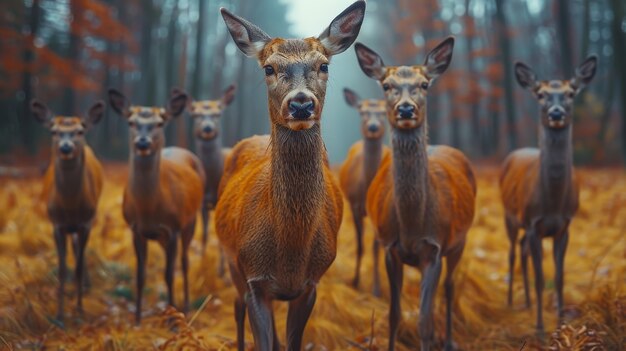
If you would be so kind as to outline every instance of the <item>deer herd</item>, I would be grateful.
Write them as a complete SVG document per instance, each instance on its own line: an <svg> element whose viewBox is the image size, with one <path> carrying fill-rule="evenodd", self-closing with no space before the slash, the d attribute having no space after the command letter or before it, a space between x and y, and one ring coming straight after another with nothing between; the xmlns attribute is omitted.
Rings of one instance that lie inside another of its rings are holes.
<svg viewBox="0 0 626 351"><path fill-rule="evenodd" d="M453 274L461 258L474 215L477 185L470 161L455 147L428 145L427 97L429 89L448 68L453 56L454 38L450 36L430 51L421 65L387 66L375 51L358 42L354 46L359 67L383 89L384 99L360 99L354 91L344 88L344 99L360 113L363 139L352 146L336 180L328 160L321 127L331 57L347 50L358 36L365 14L365 1L359 0L340 13L319 36L302 39L272 38L256 25L221 8L221 15L236 45L245 55L257 59L266 77L271 135L244 138L231 149L221 146L220 115L235 97L235 86L230 86L219 100L195 101L182 90L174 89L165 107L134 106L124 94L112 88L107 94L111 108L129 124L129 172L122 203L123 216L131 231L136 255L136 323L140 324L149 240L157 241L165 252L165 278L170 306L174 304L173 282L176 257L180 255L183 274L183 311L189 310L188 252L195 230L197 213L201 212L203 249L208 241L209 211L215 210L215 230L220 243L220 277L227 266L238 295L234 305L238 350L244 350L245 317L247 312L256 350L280 350L272 306L273 300L288 301L286 349L301 350L303 332L316 302L316 286L336 257L338 232L343 218L343 195L347 198L356 230L356 263L352 287L359 288L364 217L369 217L375 229L373 295L380 296L378 254L382 246L390 292L389 323L389 351L394 349L400 319L404 264L417 268L422 273L418 328L422 351L434 347L434 301L445 257L446 350L455 349L452 333ZM534 266L538 332L543 332L542 307L542 238L553 237L558 317L563 318L563 264L569 236L569 225L577 210L579 189L572 161L572 109L575 96L594 78L597 56L590 56L577 68L573 79L540 81L530 67L517 61L513 69L520 85L531 92L540 105L539 148L525 148L512 152L503 163L500 182L507 234L510 240L508 302L511 306L516 247L519 241L526 307L530 307L527 261L529 252ZM83 287L87 278L84 254L103 184L103 168L85 141L84 133L102 118L106 104L96 101L84 118L53 115L43 102L32 100L31 114L51 131L53 147L50 165L44 177L43 198L46 202L57 248L59 281L57 319L63 320L67 236L71 238L76 263L77 309L82 312ZM186 112L193 119L197 155L183 148L165 146L164 125ZM382 142L389 126L390 147ZM519 229L526 231L518 242Z"/></svg>

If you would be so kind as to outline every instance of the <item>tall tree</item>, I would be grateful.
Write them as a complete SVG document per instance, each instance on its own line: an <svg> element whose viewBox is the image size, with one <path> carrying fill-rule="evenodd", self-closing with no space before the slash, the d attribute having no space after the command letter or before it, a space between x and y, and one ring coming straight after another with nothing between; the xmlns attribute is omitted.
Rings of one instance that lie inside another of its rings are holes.
<svg viewBox="0 0 626 351"><path fill-rule="evenodd" d="M513 74L512 69L513 65L512 60L509 29L505 13L504 5L504 0L495 0L496 9L495 16L495 22L496 26L495 31L498 38L498 42L501 50L500 56L504 72L504 86L505 112L508 125L506 129L509 143L509 150L517 148L516 114L513 87Z"/></svg>
<svg viewBox="0 0 626 351"><path fill-rule="evenodd" d="M204 78L204 66L205 64L203 59L206 45L206 37L205 22L208 20L207 11L209 0L200 0L198 11L199 11L196 30L196 36L194 60L194 73L192 79L192 83L191 94L196 98L202 98L202 81ZM213 54L218 54L214 52Z"/></svg>
<svg viewBox="0 0 626 351"><path fill-rule="evenodd" d="M573 53L571 39L570 17L571 17L569 5L570 5L570 0L558 0L556 9L558 34L559 34L559 41L561 48L561 52L559 64L563 77L566 77L572 74L573 69L573 65L572 61Z"/></svg>
<svg viewBox="0 0 626 351"><path fill-rule="evenodd" d="M613 38L614 60L615 70L617 73L620 86L622 118L622 156L626 164L626 68L624 64L626 61L626 33L622 28L626 13L626 7L622 0L611 0L611 5L613 13L613 18L611 26Z"/></svg>
<svg viewBox="0 0 626 351"><path fill-rule="evenodd" d="M74 67L75 71L71 72L70 80L73 81L75 76L81 74L80 53L83 32L80 19L81 20L83 13L83 3L79 0L70 0L70 7L71 18L70 22L69 43L67 58L70 62L74 62L77 66ZM64 95L64 108L67 114L77 114L76 97L76 91L72 85L66 87Z"/></svg>
<svg viewBox="0 0 626 351"><path fill-rule="evenodd" d="M35 61L35 50L34 41L38 34L40 23L41 9L39 0L33 0L30 9L27 33L28 34L24 43L24 48L22 56L25 64L27 68L23 70L22 79L22 86L23 98L19 122L23 146L34 152L35 145L33 133L35 123L33 119L27 117L30 113L30 101L33 97L33 83L32 67Z"/></svg>

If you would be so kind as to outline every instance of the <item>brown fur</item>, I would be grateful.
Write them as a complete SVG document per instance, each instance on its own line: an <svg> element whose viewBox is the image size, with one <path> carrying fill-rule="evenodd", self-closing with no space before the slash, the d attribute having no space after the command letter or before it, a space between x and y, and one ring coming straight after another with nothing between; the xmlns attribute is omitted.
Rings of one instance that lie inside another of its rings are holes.
<svg viewBox="0 0 626 351"><path fill-rule="evenodd" d="M352 283L353 287L358 288L360 279L360 270L363 247L362 239L363 233L363 219L366 215L365 202L367 191L381 161L391 150L382 141L385 133L386 102L382 100L360 100L356 94L348 89L344 89L344 94L349 105L355 107L359 112L361 119L361 131L364 138L352 145L345 160L340 169L339 175L340 187L350 204L356 233L357 251L355 274ZM372 291L375 296L380 296L380 282L378 270L379 242L375 240L373 247L373 284ZM370 127L376 128L371 131Z"/></svg>
<svg viewBox="0 0 626 351"><path fill-rule="evenodd" d="M454 42L453 38L448 38L428 53L424 66L387 67L376 53L358 42L355 47L362 70L372 78L378 80L386 95L388 120L392 128L392 152L384 157L367 193L366 205L368 214L377 230L377 237L386 248L386 266L391 289L389 350L394 350L397 330L401 315L400 304L403 276L403 263L419 268L422 275L419 324L421 350L429 350L433 343L434 332L433 313L433 301L441 270L441 258L446 256L447 268L445 287L447 308L445 350L452 350L452 312L453 284L452 275L461 257L468 232L474 216L476 191L476 183L470 163L460 151L446 146L427 146L426 95L432 81L446 70L451 60Z"/></svg>
<svg viewBox="0 0 626 351"><path fill-rule="evenodd" d="M515 63L515 73L519 84L530 91L539 103L541 114L539 134L540 148L526 148L514 151L504 161L500 177L501 196L505 211L505 223L510 242L508 304L512 305L515 252L519 230L525 230L520 245L526 306L530 307L527 261L530 250L535 274L535 288L537 296L537 330L543 333L542 304L543 278L542 257L543 253L541 242L544 237L554 237L553 251L555 266L555 284L557 295L557 314L561 319L563 310L564 257L566 252L569 235L569 225L579 207L579 183L576 178L573 163L572 128L572 114L575 96L594 78L598 57L590 56L577 68L573 78L566 81L560 80L538 81L532 69L521 62Z"/></svg>
<svg viewBox="0 0 626 351"><path fill-rule="evenodd" d="M84 255L91 228L96 212L103 185L103 171L101 165L86 142L84 135L88 128L99 121L104 111L104 103L96 102L89 110L87 118L59 116L53 117L46 105L34 99L31 103L31 112L39 122L47 126L52 133L52 155L50 164L44 175L41 199L46 203L48 215L54 228L53 232L58 256L58 274L59 278L57 319L62 322L64 318L63 311L65 290L67 235L71 236L76 265L75 272L75 279L77 286L77 311L82 314L83 285L88 285L85 259Z"/></svg>
<svg viewBox="0 0 626 351"><path fill-rule="evenodd" d="M145 265L147 257L147 240L156 240L166 253L165 278L168 290L168 304L174 305L173 278L179 237L182 245L181 256L183 274L184 298L183 311L188 309L188 249L194 233L196 217L202 203L205 175L201 161L190 151L176 147L162 148L165 143L163 129L164 125L170 118L178 116L184 110L187 100L186 94L177 94L173 96L167 109L152 107L130 106L130 102L119 92L110 89L109 96L111 105L116 112L127 119L130 127L129 138L130 149L128 182L125 188L122 208L124 217L133 233L133 240L137 256L137 308L135 314L137 324L141 321L142 294L145 281ZM142 142L146 145L140 148Z"/></svg>
<svg viewBox="0 0 626 351"><path fill-rule="evenodd" d="M329 167L320 125L328 75L328 64L331 56L343 52L351 45L359 31L365 11L365 2L357 1L333 20L330 26L317 38L295 39L273 39L253 24L222 9L222 15L230 33L240 50L250 57L256 57L263 68L267 87L271 135L250 137L237 144L226 161L218 195L219 199L216 210L216 231L227 257L232 278L240 296L235 302L238 349L244 351L244 317L248 311L257 350L280 350L280 345L275 326L271 300L290 300L287 321L287 349L296 350L302 348L302 335L316 300L316 285L336 257L337 235L342 218L343 198Z"/></svg>

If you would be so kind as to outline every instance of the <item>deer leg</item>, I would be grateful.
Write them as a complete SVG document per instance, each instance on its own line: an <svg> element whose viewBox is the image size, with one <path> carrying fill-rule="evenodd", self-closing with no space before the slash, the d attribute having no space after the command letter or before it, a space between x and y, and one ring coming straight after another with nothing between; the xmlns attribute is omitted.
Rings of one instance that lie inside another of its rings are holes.
<svg viewBox="0 0 626 351"><path fill-rule="evenodd" d="M183 313L187 313L189 308L189 298L188 275L188 268L189 264L188 251L190 244L194 234L196 221L195 222L195 218L190 224L181 237L182 244L181 261L182 268L183 274L184 296Z"/></svg>
<svg viewBox="0 0 626 351"><path fill-rule="evenodd" d="M360 270L363 252L363 214L358 205L356 206L352 206L352 214L355 227L356 235L357 248L356 257L356 264L355 273L354 277L352 281L352 285L354 288L358 288L360 279Z"/></svg>
<svg viewBox="0 0 626 351"><path fill-rule="evenodd" d="M446 309L446 335L445 350L448 351L455 349L452 337L452 305L454 290L453 273L463 253L465 242L459 247L457 248L449 254L446 259L447 263L445 283Z"/></svg>
<svg viewBox="0 0 626 351"><path fill-rule="evenodd" d="M177 251L177 240L178 232L171 232L168 237L165 249L166 253L166 258L165 279L167 287L168 293L168 305L175 307L174 303L175 299L174 300L173 282L174 276L175 262Z"/></svg>
<svg viewBox="0 0 626 351"><path fill-rule="evenodd" d="M542 315L542 294L544 286L544 283L542 267L542 239L536 229L527 232L527 238L530 248L533 266L535 273L535 286L537 305L537 321L536 328L539 333L542 334L544 329Z"/></svg>
<svg viewBox="0 0 626 351"><path fill-rule="evenodd" d="M203 254L206 250L206 247L208 242L209 222L209 216L210 206L208 196L206 193L202 202L201 217L202 215L202 250Z"/></svg>
<svg viewBox="0 0 626 351"><path fill-rule="evenodd" d="M509 273L508 296L508 304L510 308L512 306L513 296L513 286L514 274L515 256L518 232L518 228L514 224L512 219L507 215L505 218L505 224L508 236L510 241L509 260Z"/></svg>
<svg viewBox="0 0 626 351"><path fill-rule="evenodd" d="M419 326L419 330L421 342L421 346L420 350L425 351L429 350L434 338L434 329L433 310L434 298L441 271L441 260L438 253L435 258L427 258L421 266L422 275L420 305Z"/></svg>
<svg viewBox="0 0 626 351"><path fill-rule="evenodd" d="M77 309L82 316L83 312L82 302L83 290L83 280L86 275L86 266L84 258L84 254L87 242L89 237L90 231L90 227L82 227L76 235L75 239L76 243L74 248L75 252L76 260L75 277L77 288Z"/></svg>
<svg viewBox="0 0 626 351"><path fill-rule="evenodd" d="M138 326L141 322L141 316L142 300L143 290L145 282L145 274L147 255L147 240L140 234L134 231L133 236L133 240L135 252L136 253L137 265L136 272L137 270L136 283L136 302L135 321Z"/></svg>
<svg viewBox="0 0 626 351"><path fill-rule="evenodd" d="M380 243L378 239L374 238L373 245L373 283L372 294L377 297L381 296L380 280L379 267L379 263Z"/></svg>
<svg viewBox="0 0 626 351"><path fill-rule="evenodd" d="M310 316L316 300L316 287L312 284L307 290L294 300L290 301L289 306L287 322L287 350L301 350L302 338L305 326Z"/></svg>
<svg viewBox="0 0 626 351"><path fill-rule="evenodd" d="M235 318L237 326L237 347L238 351L245 351L245 326L246 304L244 297L246 293L246 285L239 272L233 264L229 264L229 269L231 274L231 278L234 283L238 293L234 303Z"/></svg>
<svg viewBox="0 0 626 351"><path fill-rule="evenodd" d="M63 232L59 226L55 226L54 231L54 235L57 252L58 260L58 275L59 285L57 294L58 296L57 317L55 318L59 321L63 322L64 296L64 291L66 276L66 235L64 231Z"/></svg>
<svg viewBox="0 0 626 351"><path fill-rule="evenodd" d="M529 289L528 272L528 261L529 249L527 237L527 234L522 237L520 244L521 267L522 266L523 279L525 298L525 307L529 309L531 304L530 297Z"/></svg>
<svg viewBox="0 0 626 351"><path fill-rule="evenodd" d="M272 321L273 341L273 351L280 351L281 347L277 334L276 328L274 315L272 313Z"/></svg>
<svg viewBox="0 0 626 351"><path fill-rule="evenodd" d="M564 259L567 247L569 236L569 231L567 227L560 235L555 236L554 241L553 249L553 253L556 271L555 274L555 282L557 294L557 310L559 322L559 326L562 322L563 314L563 294L564 272Z"/></svg>
<svg viewBox="0 0 626 351"><path fill-rule="evenodd" d="M273 314L270 299L264 294L264 281L253 280L248 282L248 291L246 295L246 303L248 311L249 319L254 337L255 345L255 350L260 351L269 351L274 349L273 344L274 340L273 325Z"/></svg>
<svg viewBox="0 0 626 351"><path fill-rule="evenodd" d="M399 324L401 316L401 308L400 303L403 281L403 264L395 247L391 247L386 250L385 257L386 268L390 287L390 299L389 324L389 341L388 350L393 351L395 348L395 343Z"/></svg>

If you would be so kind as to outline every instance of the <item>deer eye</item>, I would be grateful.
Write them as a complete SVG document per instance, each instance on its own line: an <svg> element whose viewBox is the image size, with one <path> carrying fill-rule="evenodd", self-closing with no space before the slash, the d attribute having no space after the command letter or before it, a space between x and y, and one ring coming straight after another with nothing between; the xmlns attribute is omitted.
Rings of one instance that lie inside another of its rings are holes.
<svg viewBox="0 0 626 351"><path fill-rule="evenodd" d="M80 136L84 135L84 131L83 130L79 130L75 133Z"/></svg>
<svg viewBox="0 0 626 351"><path fill-rule="evenodd" d="M424 90L428 90L429 87L429 83L428 82L424 82L421 84L421 88Z"/></svg>
<svg viewBox="0 0 626 351"><path fill-rule="evenodd" d="M575 93L571 91L567 93L566 94L568 98L574 98L575 94Z"/></svg>
<svg viewBox="0 0 626 351"><path fill-rule="evenodd" d="M270 76L274 74L275 74L275 72L274 68L270 65L266 65L265 67L264 65L265 74L266 76Z"/></svg>
<svg viewBox="0 0 626 351"><path fill-rule="evenodd" d="M386 91L390 90L391 88L389 84L386 83L382 85L383 90Z"/></svg>
<svg viewBox="0 0 626 351"><path fill-rule="evenodd" d="M537 96L538 99L543 99L545 98L545 94L543 93L538 93Z"/></svg>
<svg viewBox="0 0 626 351"><path fill-rule="evenodd" d="M322 63L320 66L320 71L324 73L328 73L329 67L328 69L328 64L326 63Z"/></svg>
<svg viewBox="0 0 626 351"><path fill-rule="evenodd" d="M134 127L135 125L136 124L132 121L129 121L128 123L129 127Z"/></svg>
<svg viewBox="0 0 626 351"><path fill-rule="evenodd" d="M159 122L155 125L159 128L162 128L164 124L163 122Z"/></svg>

